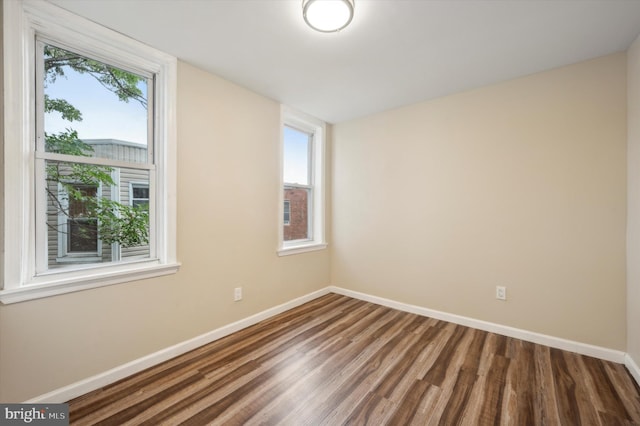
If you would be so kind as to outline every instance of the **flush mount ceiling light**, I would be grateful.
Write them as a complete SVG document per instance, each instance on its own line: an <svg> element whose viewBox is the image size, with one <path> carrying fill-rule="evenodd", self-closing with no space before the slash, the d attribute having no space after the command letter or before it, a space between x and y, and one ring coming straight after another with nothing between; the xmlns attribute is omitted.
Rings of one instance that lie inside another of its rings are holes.
<svg viewBox="0 0 640 426"><path fill-rule="evenodd" d="M353 17L354 9L354 0L303 0L302 5L304 19L309 26L315 30L322 32L334 32L339 31L349 25Z"/></svg>

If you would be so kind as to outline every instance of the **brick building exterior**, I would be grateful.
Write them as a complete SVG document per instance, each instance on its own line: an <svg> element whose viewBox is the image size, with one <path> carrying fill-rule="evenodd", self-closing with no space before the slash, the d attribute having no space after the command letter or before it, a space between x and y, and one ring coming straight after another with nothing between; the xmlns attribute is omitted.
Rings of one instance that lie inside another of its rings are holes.
<svg viewBox="0 0 640 426"><path fill-rule="evenodd" d="M285 213L283 231L283 237L285 241L305 239L308 239L308 190L299 188L289 188L285 187L284 192Z"/></svg>

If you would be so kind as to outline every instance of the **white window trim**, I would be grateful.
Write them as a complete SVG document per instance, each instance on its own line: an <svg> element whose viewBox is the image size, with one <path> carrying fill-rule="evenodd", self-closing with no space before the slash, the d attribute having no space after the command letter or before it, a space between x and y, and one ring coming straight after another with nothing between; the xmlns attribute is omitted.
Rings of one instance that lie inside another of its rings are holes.
<svg viewBox="0 0 640 426"><path fill-rule="evenodd" d="M325 168L326 124L312 116L282 105L281 110L280 136L279 169L280 176L279 195L279 209L278 216L279 242L277 252L279 256L284 256L325 249L327 245L325 238ZM312 198L310 204L310 210L312 214L312 220L309 224L311 238L303 240L284 241L283 235L284 197L283 155L284 151L284 126L292 127L313 134L312 150L311 175Z"/></svg>
<svg viewBox="0 0 640 426"><path fill-rule="evenodd" d="M176 256L176 100L177 60L173 57L64 10L46 2L34 0L3 0L4 75L4 174L4 269L0 302L6 304L174 273L180 268ZM34 147L35 133L35 67L33 63L36 34L56 40L82 40L81 47L92 57L113 63L113 57L132 67L156 74L155 113L154 122L159 124L155 130L156 148L154 154L159 179L155 183L157 190L154 233L156 252L149 260L104 266L82 267L63 273L35 273L35 258L36 254L34 213L35 193Z"/></svg>

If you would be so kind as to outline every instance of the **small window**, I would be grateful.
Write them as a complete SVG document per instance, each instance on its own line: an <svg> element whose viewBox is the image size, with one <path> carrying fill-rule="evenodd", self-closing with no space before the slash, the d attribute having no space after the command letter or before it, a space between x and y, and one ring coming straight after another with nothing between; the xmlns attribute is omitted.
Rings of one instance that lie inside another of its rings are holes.
<svg viewBox="0 0 640 426"><path fill-rule="evenodd" d="M64 254L77 255L97 255L99 242L98 233L97 218L93 215L91 206L98 195L98 188L93 186L70 184L70 191L64 191L60 194L65 194L68 200L68 208L65 223L66 227L58 231L64 236L66 232L66 251Z"/></svg>
<svg viewBox="0 0 640 426"><path fill-rule="evenodd" d="M283 223L286 227L287 226L290 224L290 202L289 200L285 200L284 203L284 218Z"/></svg>
<svg viewBox="0 0 640 426"><path fill-rule="evenodd" d="M130 196L132 206L142 207L148 210L149 204L149 185L145 183L131 183Z"/></svg>
<svg viewBox="0 0 640 426"><path fill-rule="evenodd" d="M326 248L324 237L324 123L307 115L283 107L282 142L282 188L281 196L283 209L279 255L283 255Z"/></svg>

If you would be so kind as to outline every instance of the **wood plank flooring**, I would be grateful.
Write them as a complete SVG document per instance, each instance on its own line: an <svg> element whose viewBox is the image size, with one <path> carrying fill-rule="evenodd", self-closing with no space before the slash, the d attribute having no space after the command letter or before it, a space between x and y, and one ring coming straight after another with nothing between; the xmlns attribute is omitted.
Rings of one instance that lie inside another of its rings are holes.
<svg viewBox="0 0 640 426"><path fill-rule="evenodd" d="M625 425L640 424L640 390L624 366L396 310L335 294L330 294L101 389L70 401L71 424L132 425L378 425Z"/></svg>

